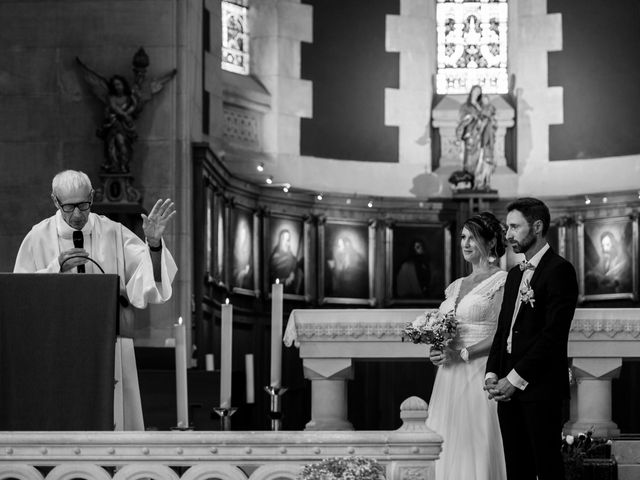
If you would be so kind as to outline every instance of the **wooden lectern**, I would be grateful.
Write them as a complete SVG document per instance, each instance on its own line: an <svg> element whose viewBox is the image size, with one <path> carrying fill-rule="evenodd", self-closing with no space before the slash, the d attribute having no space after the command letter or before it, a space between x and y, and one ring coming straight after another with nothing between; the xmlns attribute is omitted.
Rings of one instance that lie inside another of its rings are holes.
<svg viewBox="0 0 640 480"><path fill-rule="evenodd" d="M118 275L16 274L0 274L0 430L114 430L114 356L118 315Z"/></svg>

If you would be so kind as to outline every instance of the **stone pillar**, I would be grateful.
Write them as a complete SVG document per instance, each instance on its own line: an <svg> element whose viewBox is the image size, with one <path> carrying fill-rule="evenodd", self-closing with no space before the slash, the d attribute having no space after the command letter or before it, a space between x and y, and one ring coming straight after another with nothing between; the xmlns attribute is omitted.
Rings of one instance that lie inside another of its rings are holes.
<svg viewBox="0 0 640 480"><path fill-rule="evenodd" d="M574 434L587 431L592 428L595 436L614 436L619 434L620 430L611 418L611 380L618 377L622 364L622 358L573 358L573 366L577 382L577 393L575 401L570 408L577 407L577 412L571 414L571 420L565 424L565 433Z"/></svg>
<svg viewBox="0 0 640 480"><path fill-rule="evenodd" d="M311 420L305 425L305 430L354 430L353 426L347 418L347 381L353 379L352 362L350 358L341 358L311 359L307 358L303 360L304 377L311 381Z"/></svg>

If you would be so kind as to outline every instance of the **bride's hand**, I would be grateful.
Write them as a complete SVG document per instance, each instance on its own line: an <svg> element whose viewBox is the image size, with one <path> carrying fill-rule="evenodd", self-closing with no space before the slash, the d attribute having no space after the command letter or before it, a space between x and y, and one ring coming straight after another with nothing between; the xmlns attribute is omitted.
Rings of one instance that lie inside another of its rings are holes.
<svg viewBox="0 0 640 480"><path fill-rule="evenodd" d="M432 349L430 351L430 355L429 360L435 365L444 365L451 364L457 362L460 358L459 351L454 350L448 347L444 347L444 350Z"/></svg>
<svg viewBox="0 0 640 480"><path fill-rule="evenodd" d="M435 348L431 348L429 352L429 359L434 365L438 365L442 364L444 360L444 356L443 351Z"/></svg>

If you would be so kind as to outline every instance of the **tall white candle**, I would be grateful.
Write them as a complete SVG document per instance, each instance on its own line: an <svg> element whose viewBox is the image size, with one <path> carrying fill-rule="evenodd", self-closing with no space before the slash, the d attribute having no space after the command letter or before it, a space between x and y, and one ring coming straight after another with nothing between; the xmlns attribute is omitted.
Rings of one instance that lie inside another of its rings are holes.
<svg viewBox="0 0 640 480"><path fill-rule="evenodd" d="M282 350L282 333L283 311L283 285L277 280L272 286L272 301L271 324L271 351L270 386L280 388L281 384Z"/></svg>
<svg viewBox="0 0 640 480"><path fill-rule="evenodd" d="M232 327L233 307L229 303L228 298L222 306L221 315L221 353L220 366L221 370L220 395L220 408L231 408L231 392L232 360Z"/></svg>
<svg viewBox="0 0 640 480"><path fill-rule="evenodd" d="M175 350L176 386L177 423L177 426L185 428L189 426L188 409L187 365L185 326L180 316L177 324L174 324Z"/></svg>
<svg viewBox="0 0 640 480"><path fill-rule="evenodd" d="M206 371L214 371L214 355L209 353L205 355L205 363Z"/></svg>
<svg viewBox="0 0 640 480"><path fill-rule="evenodd" d="M254 378L254 358L253 354L245 354L245 362L246 398L246 404L253 404L255 401Z"/></svg>

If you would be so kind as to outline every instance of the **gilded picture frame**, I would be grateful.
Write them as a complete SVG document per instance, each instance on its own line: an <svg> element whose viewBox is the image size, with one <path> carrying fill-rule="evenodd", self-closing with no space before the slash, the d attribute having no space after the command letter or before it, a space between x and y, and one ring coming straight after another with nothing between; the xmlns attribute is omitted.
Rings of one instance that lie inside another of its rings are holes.
<svg viewBox="0 0 640 480"><path fill-rule="evenodd" d="M376 222L329 218L322 217L318 223L318 268L319 276L318 280L319 304L346 304L374 306L377 302L374 289L376 238Z"/></svg>
<svg viewBox="0 0 640 480"><path fill-rule="evenodd" d="M272 212L265 215L263 221L263 253L264 285L265 291L270 299L272 285L277 280L283 284L283 299L308 302L312 301L311 256L311 231L312 225L311 218L307 216L302 217L283 213Z"/></svg>
<svg viewBox="0 0 640 480"><path fill-rule="evenodd" d="M638 300L638 220L637 216L612 217L580 220L577 222L579 302L601 300L624 299Z"/></svg>
<svg viewBox="0 0 640 480"><path fill-rule="evenodd" d="M232 292L240 294L258 297L260 293L260 271L261 267L260 256L260 241L259 236L260 222L258 213L251 208L236 204L231 210L229 253L228 284Z"/></svg>
<svg viewBox="0 0 640 480"><path fill-rule="evenodd" d="M386 254L386 276L385 303L392 304L433 305L440 303L444 298L444 290L451 281L452 263L452 240L450 224L435 223L391 222L387 226L385 232Z"/></svg>

